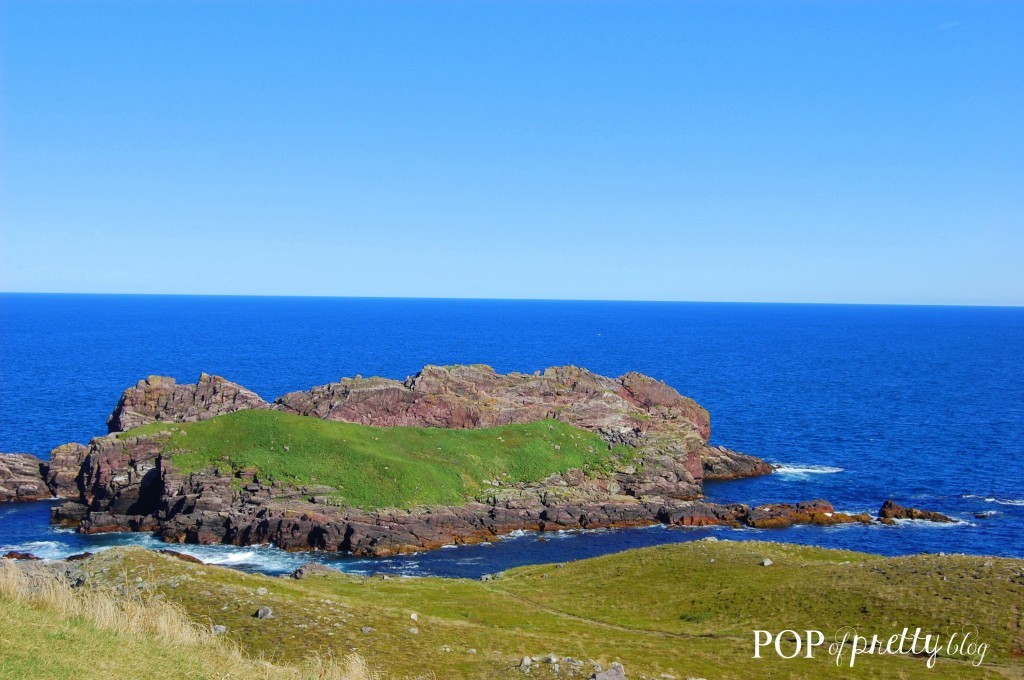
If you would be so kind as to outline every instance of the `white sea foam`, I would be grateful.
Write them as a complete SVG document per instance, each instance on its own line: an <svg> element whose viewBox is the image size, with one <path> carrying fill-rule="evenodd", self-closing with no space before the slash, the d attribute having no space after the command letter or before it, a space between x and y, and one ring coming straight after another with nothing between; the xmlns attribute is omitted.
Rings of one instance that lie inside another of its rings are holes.
<svg viewBox="0 0 1024 680"><path fill-rule="evenodd" d="M526 536L531 532L522 529L518 529L513 531L499 537L499 540L512 539L518 538Z"/></svg>
<svg viewBox="0 0 1024 680"><path fill-rule="evenodd" d="M815 465L783 464L776 464L775 474L792 479L807 479L810 475L825 474L834 474L844 472L844 468L831 466Z"/></svg>
<svg viewBox="0 0 1024 680"><path fill-rule="evenodd" d="M977 525L966 520L950 517L955 521L951 522L937 522L921 519L915 519L895 518L895 525L890 525L887 528L897 527L904 528L939 529L961 527L976 527ZM875 526L884 526L886 525L875 524Z"/></svg>
<svg viewBox="0 0 1024 680"><path fill-rule="evenodd" d="M991 496L985 496L970 494L965 494L960 497L967 499L980 499L987 503L993 503L1006 506L1024 507L1024 499L1015 499L999 498Z"/></svg>
<svg viewBox="0 0 1024 680"><path fill-rule="evenodd" d="M240 547L220 545L213 546L181 545L164 546L179 552L190 555L206 563L231 568L253 568L257 570L282 573L295 570L303 564L310 561L310 555L301 553L291 553L272 546L260 546Z"/></svg>
<svg viewBox="0 0 1024 680"><path fill-rule="evenodd" d="M27 552L43 559L57 559L68 556L71 552L66 544L55 541L29 541L23 543L0 546L0 554L4 554L10 551L23 552Z"/></svg>

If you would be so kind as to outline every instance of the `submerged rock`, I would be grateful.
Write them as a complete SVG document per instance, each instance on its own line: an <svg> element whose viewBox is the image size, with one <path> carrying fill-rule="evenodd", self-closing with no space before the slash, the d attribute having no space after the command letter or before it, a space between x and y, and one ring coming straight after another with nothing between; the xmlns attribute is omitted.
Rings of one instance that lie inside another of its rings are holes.
<svg viewBox="0 0 1024 680"><path fill-rule="evenodd" d="M316 562L310 562L301 566L290 574L293 579L302 579L313 574L333 574L340 573L339 570L330 567Z"/></svg>
<svg viewBox="0 0 1024 680"><path fill-rule="evenodd" d="M165 555L187 562L194 564L205 564L202 560L190 555L176 551L166 549L162 549L157 551L161 554Z"/></svg>
<svg viewBox="0 0 1024 680"><path fill-rule="evenodd" d="M42 559L30 552L10 551L2 556L2 559L33 561L38 561Z"/></svg>

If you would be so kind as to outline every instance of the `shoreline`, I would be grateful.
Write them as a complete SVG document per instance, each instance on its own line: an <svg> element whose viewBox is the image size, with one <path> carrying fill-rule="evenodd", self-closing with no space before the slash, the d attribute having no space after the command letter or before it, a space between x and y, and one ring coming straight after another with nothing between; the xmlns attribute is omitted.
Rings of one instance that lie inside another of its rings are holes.
<svg viewBox="0 0 1024 680"><path fill-rule="evenodd" d="M318 550L288 552L271 544L233 545L169 544L150 534L127 533L83 535L46 525L47 530L82 539L80 543L64 546L58 555L44 559L59 561L84 552L99 553L110 549L133 546L152 551L171 550L188 554L209 564L235 569L244 573L285 574L307 562L323 563L353 574L380 574L411 575L432 578L478 578L483 574L508 568L590 558L650 547L685 544L710 538L734 543L763 542L781 545L795 545L832 550L855 550L879 557L899 557L955 555L1024 560L1024 556L954 550L885 550L883 545L869 546L867 540L854 538L838 543L826 539L844 536L838 532L849 530L859 534L858 528L885 531L927 531L938 528L957 531L966 523L934 525L921 520L900 520L896 527L873 525L804 526L771 531L723 526L686 527L658 524L620 529L571 529L547 532L515 531L482 543L447 546L387 557L362 556ZM30 541L6 545L5 549L31 552ZM50 543L58 536L42 534L35 543Z"/></svg>

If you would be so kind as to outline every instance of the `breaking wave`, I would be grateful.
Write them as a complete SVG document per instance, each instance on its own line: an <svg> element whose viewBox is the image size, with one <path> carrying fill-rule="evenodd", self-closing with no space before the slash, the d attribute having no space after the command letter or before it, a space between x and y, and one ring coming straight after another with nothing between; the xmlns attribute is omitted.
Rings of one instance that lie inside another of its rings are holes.
<svg viewBox="0 0 1024 680"><path fill-rule="evenodd" d="M999 498L992 496L985 496L970 494L964 494L961 498L970 499L979 499L989 503L993 503L1006 506L1024 507L1024 499L1015 499Z"/></svg>
<svg viewBox="0 0 1024 680"><path fill-rule="evenodd" d="M794 479L807 479L810 475L825 474L834 474L844 472L844 468L831 466L813 465L801 465L777 464L774 474Z"/></svg>

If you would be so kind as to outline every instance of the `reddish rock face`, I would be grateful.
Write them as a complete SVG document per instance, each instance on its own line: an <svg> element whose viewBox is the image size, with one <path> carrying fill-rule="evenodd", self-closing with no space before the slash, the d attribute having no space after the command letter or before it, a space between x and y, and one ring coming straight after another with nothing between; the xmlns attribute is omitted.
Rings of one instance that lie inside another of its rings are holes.
<svg viewBox="0 0 1024 680"><path fill-rule="evenodd" d="M770 464L756 457L734 451L722 446L717 446L704 445L700 450L700 456L702 463L704 480L729 480L767 475L772 473L774 469Z"/></svg>
<svg viewBox="0 0 1024 680"><path fill-rule="evenodd" d="M268 404L254 392L218 376L212 376L202 373L197 384L180 385L171 377L151 376L124 392L107 422L109 432L120 432L153 422L186 422L202 420L234 411L257 408L267 408Z"/></svg>
<svg viewBox="0 0 1024 680"><path fill-rule="evenodd" d="M635 372L614 380L574 366L555 367L533 374L498 374L488 365L447 367L429 366L403 382L381 378L347 378L303 392L290 393L276 400L275 405L283 410L326 419L380 426L422 426L456 428L479 428L534 421L547 418L558 419L588 430L613 433L633 431L644 433L693 431L697 439L706 440L711 431L708 412L691 399L682 396L669 386Z"/></svg>
<svg viewBox="0 0 1024 680"><path fill-rule="evenodd" d="M0 454L0 501L29 501L52 498L52 494L46 484L43 475L45 463L31 454Z"/></svg>
<svg viewBox="0 0 1024 680"><path fill-rule="evenodd" d="M68 443L51 450L49 462L46 466L46 483L55 495L62 498L74 498L80 495L81 491L79 484L81 467L88 453L88 447L75 443Z"/></svg>

